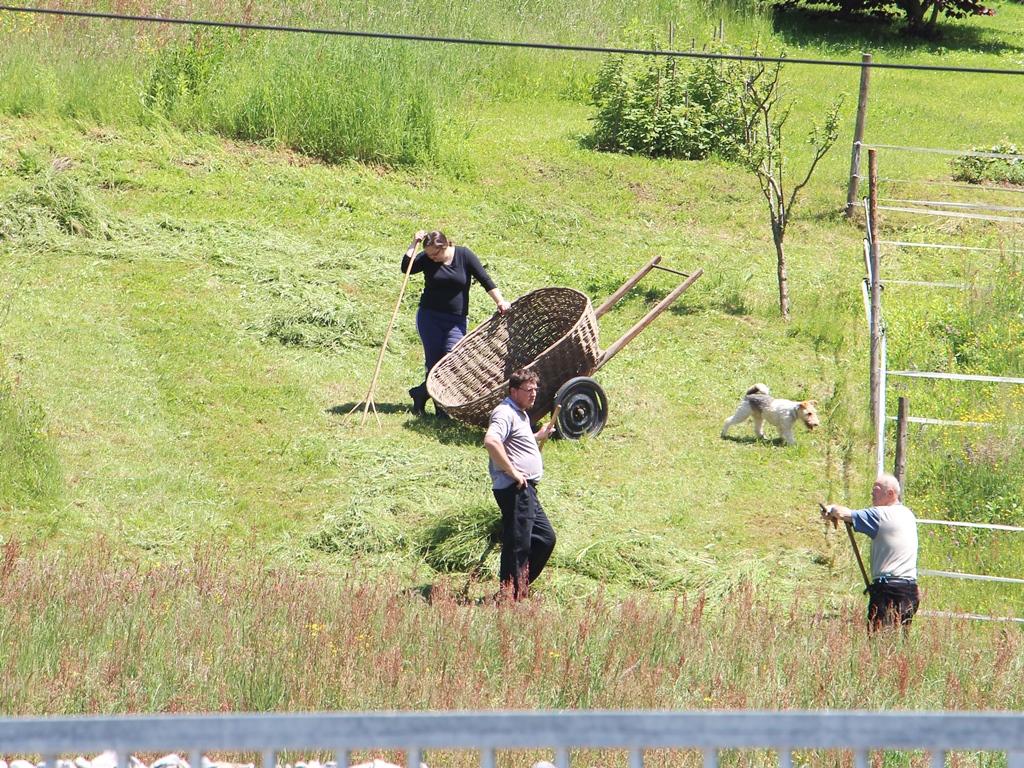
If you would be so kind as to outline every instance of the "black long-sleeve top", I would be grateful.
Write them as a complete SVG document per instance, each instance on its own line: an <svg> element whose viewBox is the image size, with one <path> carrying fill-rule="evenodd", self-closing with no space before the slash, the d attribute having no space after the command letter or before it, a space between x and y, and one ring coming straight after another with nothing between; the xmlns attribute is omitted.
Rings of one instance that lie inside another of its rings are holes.
<svg viewBox="0 0 1024 768"><path fill-rule="evenodd" d="M420 306L430 310L462 316L468 316L469 288L474 277L488 292L497 287L475 254L468 248L461 246L455 246L452 262L446 265L433 261L422 251L414 257L411 273L424 273L424 288L420 300ZM409 258L406 254L402 259L402 268L403 272L408 268Z"/></svg>

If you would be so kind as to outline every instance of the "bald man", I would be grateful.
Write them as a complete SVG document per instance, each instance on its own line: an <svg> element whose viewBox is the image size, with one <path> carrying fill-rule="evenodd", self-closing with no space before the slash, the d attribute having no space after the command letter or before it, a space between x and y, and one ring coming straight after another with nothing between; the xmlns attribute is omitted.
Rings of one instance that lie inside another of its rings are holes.
<svg viewBox="0 0 1024 768"><path fill-rule="evenodd" d="M826 505L821 517L832 521L852 524L854 531L865 534L871 539L870 557L872 582L869 587L868 626L871 633L884 626L901 626L907 631L919 606L920 596L917 580L917 565L918 542L916 519L912 511L900 502L900 487L897 479L889 473L877 476L872 488L872 507L853 510L838 504Z"/></svg>

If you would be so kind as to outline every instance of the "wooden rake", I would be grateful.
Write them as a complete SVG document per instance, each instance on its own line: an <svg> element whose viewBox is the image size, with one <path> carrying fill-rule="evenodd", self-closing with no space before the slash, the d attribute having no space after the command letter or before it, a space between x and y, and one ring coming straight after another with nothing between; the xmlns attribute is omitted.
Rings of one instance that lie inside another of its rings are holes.
<svg viewBox="0 0 1024 768"><path fill-rule="evenodd" d="M413 254L406 269L397 302L386 333L367 395L352 408L342 420L343 424L347 423L352 414L363 405L363 413L360 423L360 427L365 423L368 413L372 409L380 429L382 425L374 400L375 391L388 341L396 319L400 310L401 304L416 254L422 240L416 239L412 248Z"/></svg>
<svg viewBox="0 0 1024 768"><path fill-rule="evenodd" d="M866 587L866 592L870 587L871 583L854 535L853 525L849 522L844 521L846 530ZM823 503L818 502L823 513L827 510ZM834 529L838 527L838 521L832 519Z"/></svg>

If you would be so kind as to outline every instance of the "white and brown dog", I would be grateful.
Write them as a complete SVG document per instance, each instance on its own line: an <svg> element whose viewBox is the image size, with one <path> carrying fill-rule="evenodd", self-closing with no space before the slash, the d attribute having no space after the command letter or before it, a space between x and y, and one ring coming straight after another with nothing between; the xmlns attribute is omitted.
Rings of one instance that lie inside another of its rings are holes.
<svg viewBox="0 0 1024 768"><path fill-rule="evenodd" d="M766 421L777 429L779 433L788 445L795 445L793 430L794 424L799 421L803 422L810 431L820 425L816 409L817 400L807 400L800 402L773 398L766 385L759 383L749 388L734 415L725 421L721 435L725 439L730 427L743 422L749 418L753 418L756 437L764 439L762 422Z"/></svg>

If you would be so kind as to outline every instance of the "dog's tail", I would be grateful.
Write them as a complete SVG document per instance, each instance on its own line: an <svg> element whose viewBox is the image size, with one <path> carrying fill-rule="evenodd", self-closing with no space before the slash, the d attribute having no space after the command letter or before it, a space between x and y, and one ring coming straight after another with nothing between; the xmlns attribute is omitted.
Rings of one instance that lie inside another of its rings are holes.
<svg viewBox="0 0 1024 768"><path fill-rule="evenodd" d="M745 393L745 395L752 395L756 394L769 395L770 393L769 389L766 384L760 383L756 383L748 389Z"/></svg>

